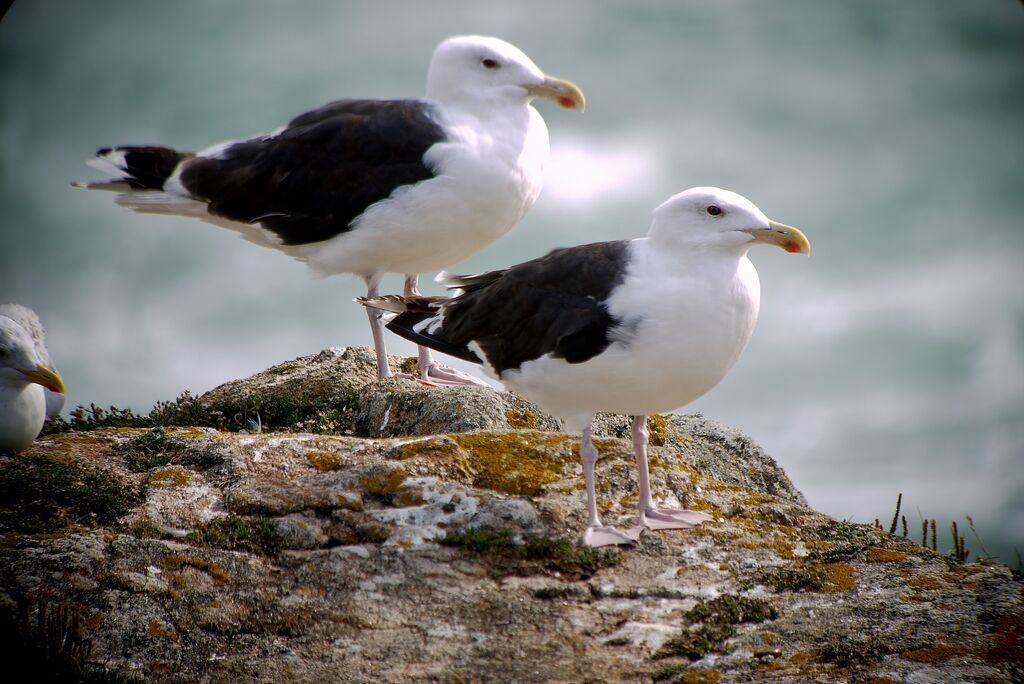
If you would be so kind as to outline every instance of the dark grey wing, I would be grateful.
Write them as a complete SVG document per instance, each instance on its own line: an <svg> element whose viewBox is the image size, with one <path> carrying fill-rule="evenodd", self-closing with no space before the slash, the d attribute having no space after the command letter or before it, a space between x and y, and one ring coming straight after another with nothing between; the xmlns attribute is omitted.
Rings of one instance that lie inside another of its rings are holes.
<svg viewBox="0 0 1024 684"><path fill-rule="evenodd" d="M431 146L447 138L430 104L420 100L340 100L295 117L279 134L242 141L229 146L215 157L197 157L184 164L180 182L196 198L207 202L210 213L238 221L256 223L278 235L284 244L293 245L323 241L350 229L352 221L372 204L390 196L397 188L432 178L436 172L424 162L423 156Z"/></svg>
<svg viewBox="0 0 1024 684"><path fill-rule="evenodd" d="M524 362L550 354L571 363L583 362L602 352L610 343L610 331L620 323L607 311L606 301L611 292L624 279L628 257L628 241L591 244L556 250L543 257L500 271L466 277L458 284L455 277L449 281L463 286L463 293L444 304L441 312L411 311L399 315L388 324L388 328L411 340L470 361L481 361L468 346L475 342L498 375L507 370L519 368Z"/></svg>

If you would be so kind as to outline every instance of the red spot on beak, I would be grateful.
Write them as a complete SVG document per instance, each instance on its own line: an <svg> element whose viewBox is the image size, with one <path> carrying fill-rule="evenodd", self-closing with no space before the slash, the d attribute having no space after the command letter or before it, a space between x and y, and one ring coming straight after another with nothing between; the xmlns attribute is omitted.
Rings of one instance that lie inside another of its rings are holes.
<svg viewBox="0 0 1024 684"><path fill-rule="evenodd" d="M572 98L565 96L558 98L558 103L564 108L575 108L576 105L574 100Z"/></svg>
<svg viewBox="0 0 1024 684"><path fill-rule="evenodd" d="M801 249L800 245L794 241L788 242L785 247L785 250L790 253L800 253Z"/></svg>

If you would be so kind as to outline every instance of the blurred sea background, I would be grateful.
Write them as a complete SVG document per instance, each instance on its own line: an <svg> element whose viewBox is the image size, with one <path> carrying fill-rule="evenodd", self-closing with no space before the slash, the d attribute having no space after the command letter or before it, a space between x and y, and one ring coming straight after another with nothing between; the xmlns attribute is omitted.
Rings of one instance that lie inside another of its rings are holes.
<svg viewBox="0 0 1024 684"><path fill-rule="evenodd" d="M0 299L34 307L47 327L49 349L68 386L67 410L83 403L147 410L187 389L195 393L328 346L370 345L364 312L350 300L364 291L356 278L311 279L302 264L244 241L232 232L184 218L133 215L115 205L111 195L72 189L69 182L100 178L82 163L101 145L158 143L189 149L272 130L300 112L341 97L421 96L431 49L446 36L464 33L496 34L523 49L544 71L578 82L589 98L583 115L536 103L549 126L553 148L545 190L520 227L452 272L469 272L506 266L561 246L644 235L654 206L693 185L716 185L744 193L772 218L804 228L814 247L809 259L759 247L750 254L762 278L762 320L742 360L720 387L687 408L743 429L781 463L814 507L843 520L888 523L899 491L912 531L923 516L938 519L940 545L950 546L944 525L971 515L987 551L1015 567L1024 548L1024 34L1024 6L1017 0L863 0L850 4L800 0L482 2L202 0L167 2L17 0L0 24ZM390 351L412 355L412 346L390 337ZM391 275L382 291L399 291L401 280ZM979 541L967 533L967 547L982 553Z"/></svg>

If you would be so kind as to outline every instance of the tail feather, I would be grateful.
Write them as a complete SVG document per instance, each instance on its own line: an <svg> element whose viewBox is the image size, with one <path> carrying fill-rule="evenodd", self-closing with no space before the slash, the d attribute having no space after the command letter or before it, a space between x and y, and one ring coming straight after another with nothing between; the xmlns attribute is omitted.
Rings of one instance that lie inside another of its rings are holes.
<svg viewBox="0 0 1024 684"><path fill-rule="evenodd" d="M382 295L373 297L359 297L355 300L364 306L385 311L394 315L385 323L387 328L398 335L419 345L425 346L448 355L475 363L482 363L480 358L464 345L453 343L445 338L443 320L440 314L444 303L450 301L451 297L441 296L421 296L405 297L397 295Z"/></svg>
<svg viewBox="0 0 1024 684"><path fill-rule="evenodd" d="M406 297L398 295L381 295L373 297L358 297L354 300L363 306L397 314L408 313L426 314L433 316L438 312L442 304L451 298L444 296L418 296Z"/></svg>
<svg viewBox="0 0 1024 684"><path fill-rule="evenodd" d="M86 162L89 166L116 177L114 181L107 180L85 186L97 189L105 189L113 183L125 183L133 189L143 189L160 190L181 162L196 156L191 152L182 152L167 147L151 146L122 146L118 147L98 149L96 158Z"/></svg>

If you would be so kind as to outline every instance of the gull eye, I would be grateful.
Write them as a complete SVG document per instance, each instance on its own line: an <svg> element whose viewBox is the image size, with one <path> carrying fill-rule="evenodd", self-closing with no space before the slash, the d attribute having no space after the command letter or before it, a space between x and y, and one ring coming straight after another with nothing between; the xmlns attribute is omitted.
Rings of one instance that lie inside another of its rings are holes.
<svg viewBox="0 0 1024 684"><path fill-rule="evenodd" d="M722 214L722 210L719 206L711 204L706 209L706 213L710 216L718 216Z"/></svg>
<svg viewBox="0 0 1024 684"><path fill-rule="evenodd" d="M485 58L481 60L481 65L487 69L495 69L499 67L499 63L495 60L491 58Z"/></svg>

